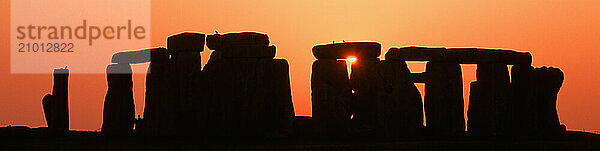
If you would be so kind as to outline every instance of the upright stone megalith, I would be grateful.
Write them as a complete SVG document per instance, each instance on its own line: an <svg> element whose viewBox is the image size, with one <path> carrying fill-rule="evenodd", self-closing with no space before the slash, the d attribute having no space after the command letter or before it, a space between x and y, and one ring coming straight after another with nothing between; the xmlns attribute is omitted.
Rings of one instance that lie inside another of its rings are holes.
<svg viewBox="0 0 600 151"><path fill-rule="evenodd" d="M346 126L351 115L349 108L349 104L352 96L352 90L349 82L346 61L331 59L320 59L313 62L311 78L311 89L312 111L313 119L317 122L320 134L326 137L336 137L342 135L346 132L345 126Z"/></svg>
<svg viewBox="0 0 600 151"><path fill-rule="evenodd" d="M462 79L461 66L456 62L436 62L432 61L427 63L426 67L427 79L425 86L425 96L424 100L426 119L426 124L428 131L434 134L444 136L459 136L464 134L465 127L464 114L464 105Z"/></svg>
<svg viewBox="0 0 600 151"><path fill-rule="evenodd" d="M509 124L509 111L510 107L509 100L509 87L510 79L507 65L500 63L483 63L477 65L477 80L475 88L470 94L478 97L470 97L475 99L468 102L475 104L469 107L468 114L474 116L469 118L470 133L474 135L486 136L505 135L507 132Z"/></svg>
<svg viewBox="0 0 600 151"><path fill-rule="evenodd" d="M108 90L105 98L102 128L101 131L102 135L109 136L128 136L133 134L133 129L135 121L135 111L133 95L133 91L132 70L130 64L112 64L108 66L106 71L107 75Z"/></svg>
<svg viewBox="0 0 600 151"><path fill-rule="evenodd" d="M173 101L170 103L174 103L176 117L174 129L182 125L188 125L192 127L196 127L200 126L202 118L201 116L206 112L205 107L201 101L205 101L202 96L202 86L203 80L201 72L202 69L200 52L204 51L205 38L205 34L195 33L181 33L168 37L167 42L167 50L171 56L171 68L173 76L173 82L175 94L172 97ZM189 132L185 132L176 132L179 134L185 134ZM191 131L197 131L195 129Z"/></svg>
<svg viewBox="0 0 600 151"><path fill-rule="evenodd" d="M540 68L535 68L533 71L533 78L534 88L533 86L534 104L539 107L535 110L539 113L535 119L537 129L541 135L553 136L557 136L565 133L565 127L561 125L558 116L556 107L557 103L557 95L561 87L564 80L564 74L560 69L551 67L545 67Z"/></svg>
<svg viewBox="0 0 600 151"><path fill-rule="evenodd" d="M290 133L294 114L291 98L288 62L282 59L273 59L276 52L275 46L269 46L268 36L264 34L246 32L242 33L215 34L207 36L207 48L214 50L202 73L206 79L207 105L210 106L207 118L207 129L212 130L206 133L211 136L244 138L251 137L263 138L268 137L281 137L286 136Z"/></svg>
<svg viewBox="0 0 600 151"><path fill-rule="evenodd" d="M68 96L68 83L69 71L66 67L63 69L54 69L54 81L53 85L52 94L46 94L42 100L42 103L47 124L50 130L54 133L61 135L65 135L69 130L69 119Z"/></svg>

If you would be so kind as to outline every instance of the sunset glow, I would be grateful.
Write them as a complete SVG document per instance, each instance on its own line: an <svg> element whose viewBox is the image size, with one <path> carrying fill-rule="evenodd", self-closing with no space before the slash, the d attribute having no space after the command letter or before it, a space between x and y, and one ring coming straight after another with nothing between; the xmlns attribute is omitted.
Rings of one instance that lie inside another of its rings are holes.
<svg viewBox="0 0 600 151"><path fill-rule="evenodd" d="M357 61L357 58L354 56L349 56L346 60L351 63L353 63Z"/></svg>
<svg viewBox="0 0 600 151"><path fill-rule="evenodd" d="M532 65L536 67L551 66L562 69L565 73L565 80L559 93L557 106L561 122L569 129L589 130L600 133L600 119L599 102L600 79L596 73L600 70L600 54L598 46L600 37L600 1L537 0L527 1L481 1L477 0L451 1L344 1L340 0L328 1L279 1L275 0L253 1L199 1L191 0L169 1L151 0L151 9L150 28L146 31L150 39L150 48L166 47L166 38L171 35L186 31L198 32L210 35L217 33L253 31L268 34L270 43L277 48L275 59L286 59L289 63L289 73L295 114L299 116L312 116L311 91L311 81L312 65L316 59L310 50L313 46L334 41L374 41L382 44L381 54L377 59L385 60L384 56L389 48L408 46L451 47L477 47L506 49L531 52L533 59ZM10 34L11 27L10 0L0 0L0 51L0 86L0 126L13 125L46 126L41 101L45 94L52 91L52 74L11 74L11 65L10 38L18 36ZM70 128L80 130L99 130L102 123L103 104L108 87L105 74L72 74L69 80L69 88ZM136 116L143 116L145 104L146 72L133 72L133 87ZM462 65L463 97L465 101L465 113L469 102L470 82L476 80L476 65ZM424 72L425 63L408 62L408 66L411 72ZM200 54L203 69L214 51L205 48ZM134 71L146 71L149 64L137 64L132 66ZM350 64L357 61L357 53L344 59ZM111 58L80 58L84 59L102 59L98 63L109 64ZM69 65L69 69L74 72L85 70ZM416 84L420 91L424 94L424 84ZM101 45L104 43L94 41L94 45ZM95 53L101 50L84 50ZM78 13L72 15L64 17L77 17ZM144 49L135 47L127 50ZM114 13L108 10L101 13ZM93 21L100 22L103 17ZM107 31L116 34L115 30ZM88 24L93 20L88 18Z"/></svg>

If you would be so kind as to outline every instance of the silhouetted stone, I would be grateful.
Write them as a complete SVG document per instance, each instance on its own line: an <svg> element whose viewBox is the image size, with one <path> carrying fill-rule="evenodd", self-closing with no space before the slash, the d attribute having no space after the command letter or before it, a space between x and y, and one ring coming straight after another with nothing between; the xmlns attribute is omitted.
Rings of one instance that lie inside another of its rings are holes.
<svg viewBox="0 0 600 151"><path fill-rule="evenodd" d="M537 109L535 109L540 107L534 103L533 86L534 86L533 79L533 67L529 65L516 65L511 68L511 82L510 86L511 90L511 98L509 102L509 106L512 110L509 110L509 116L512 122L509 122L509 127L510 131L513 131L515 135L526 135L530 134L537 129L535 124L535 120L538 114Z"/></svg>
<svg viewBox="0 0 600 151"><path fill-rule="evenodd" d="M388 60L414 61L437 61L444 60L445 56L443 53L445 52L445 48L437 48L415 47L404 47L402 48L390 48L386 54L385 55L385 59Z"/></svg>
<svg viewBox="0 0 600 151"><path fill-rule="evenodd" d="M202 73L205 78L207 103L208 112L212 114L207 117L206 127L210 130L206 134L210 136L246 138L284 137L290 134L294 114L291 96L288 62L282 59L273 59L275 52L275 46L268 46L268 38L265 34L251 33L232 33L223 35L211 35L207 37L207 45L211 49L215 50L212 54Z"/></svg>
<svg viewBox="0 0 600 151"><path fill-rule="evenodd" d="M425 86L425 96L424 100L427 128L432 134L444 136L459 136L463 134L465 129L464 112L464 102L462 92L462 76L460 64L453 62L436 62L432 61L427 63L426 68L427 78Z"/></svg>
<svg viewBox="0 0 600 151"><path fill-rule="evenodd" d="M107 67L107 76L108 90L105 98L102 128L102 134L106 136L125 136L132 135L135 119L135 112L132 87L133 87L131 66L128 64L112 64Z"/></svg>
<svg viewBox="0 0 600 151"><path fill-rule="evenodd" d="M565 126L561 125L558 117L556 108L557 94L561 86L564 79L564 75L560 69L550 67L534 68L530 66L512 66L512 80L511 84L512 100L509 105L514 109L509 111L511 120L514 123L510 126L511 130L517 131L518 134L530 136L559 136L565 133Z"/></svg>
<svg viewBox="0 0 600 151"><path fill-rule="evenodd" d="M361 135L376 136L384 136L388 133L386 131L385 116L386 112L384 111L385 105L384 100L386 93L383 86L384 85L383 80L379 73L380 59L366 59L360 58L352 64L352 69L350 77L351 86L354 90L355 102L352 102L351 109L354 114L353 116L353 120L357 121L364 130Z"/></svg>
<svg viewBox="0 0 600 151"><path fill-rule="evenodd" d="M208 35L206 39L206 44L209 49L214 50L219 50L223 48L224 47L234 45L250 45L263 46L265 47L269 45L269 39L267 35L265 34L250 32L243 32L241 33L229 33L222 35L220 34Z"/></svg>
<svg viewBox="0 0 600 151"><path fill-rule="evenodd" d="M403 48L391 48L385 56L386 60L422 61L450 61L462 64L498 63L509 65L515 65L519 64L530 65L532 58L530 53L526 52L518 52L507 50L480 49L476 48L436 48L414 47L405 47Z"/></svg>
<svg viewBox="0 0 600 151"><path fill-rule="evenodd" d="M203 51L204 49L205 36L204 34L196 33L182 33L174 35L168 37L167 42L167 47L169 51L180 52L194 52L198 53Z"/></svg>
<svg viewBox="0 0 600 151"><path fill-rule="evenodd" d="M193 33L183 33L171 36L167 39L167 49L171 56L171 69L173 72L169 73L174 77L172 77L175 82L170 84L174 87L175 94L171 97L172 101L168 103L174 103L175 115L176 119L175 126L180 125L189 125L194 127L198 127L199 117L201 113L205 111L201 105L203 100L201 93L202 78L201 71L202 70L200 53L204 48L204 40L205 36L203 34ZM177 133L185 135L190 133L182 131ZM181 130L174 127L172 128L175 130Z"/></svg>
<svg viewBox="0 0 600 151"><path fill-rule="evenodd" d="M490 131L486 132L484 131L480 132L482 136L483 135L503 135L507 133L508 112L509 106L508 101L509 97L507 93L508 93L508 88L510 81L508 70L506 65L502 64L477 64L477 85L479 89L478 100L482 102L481 104L485 105L489 105L489 107L485 107L482 109L480 111L489 113L487 114L479 112L474 114L484 114L489 116L483 117L483 121L488 120L491 124ZM478 132L473 130L473 133L480 133Z"/></svg>
<svg viewBox="0 0 600 151"><path fill-rule="evenodd" d="M418 83L426 83L426 73L410 73L410 79L413 81L411 82Z"/></svg>
<svg viewBox="0 0 600 151"><path fill-rule="evenodd" d="M468 108L467 115L468 117L467 126L469 133L473 136L492 136L494 131L494 122L492 106L492 100L486 99L482 100L481 95L481 89L477 81L470 82L470 92Z"/></svg>
<svg viewBox="0 0 600 151"><path fill-rule="evenodd" d="M559 120L556 107L557 103L557 95L563 82L564 78L564 74L560 69L551 67L544 67L540 68L535 68L533 71L533 81L535 84L533 88L535 105L539 106L538 111L539 113L537 119L539 123L537 127L541 135L555 136L563 134L565 130L563 125L562 127Z"/></svg>
<svg viewBox="0 0 600 151"><path fill-rule="evenodd" d="M318 45L312 48L312 52L314 56L318 59L345 59L350 56L354 56L358 58L374 58L378 57L381 53L381 44L374 42L346 42L344 43L338 43L322 45Z"/></svg>
<svg viewBox="0 0 600 151"><path fill-rule="evenodd" d="M176 101L173 97L177 91L174 83L176 83L174 74L175 70L169 57L167 50L164 48L160 48L151 50L151 62L148 68L146 79L146 92L144 114L144 118L146 122L146 126L142 128L145 133L141 135L173 135L175 130L176 116Z"/></svg>
<svg viewBox="0 0 600 151"><path fill-rule="evenodd" d="M151 53L152 49L146 49L144 50L128 51L115 53L112 57L111 62L119 64L119 63L126 64L145 63L150 61L151 59Z"/></svg>
<svg viewBox="0 0 600 151"><path fill-rule="evenodd" d="M68 93L68 84L69 70L65 68L63 69L54 69L54 80L52 94L48 94L43 97L42 103L47 124L50 130L54 133L61 135L65 135L69 130Z"/></svg>
<svg viewBox="0 0 600 151"><path fill-rule="evenodd" d="M223 46L222 49L218 50L222 57L227 58L266 58L271 59L275 57L276 50L276 46L272 46L264 47L266 46L248 45L229 45L227 46Z"/></svg>
<svg viewBox="0 0 600 151"><path fill-rule="evenodd" d="M344 128L351 115L349 108L349 104L351 99L352 93L348 77L346 62L341 60L327 59L321 59L315 61L312 66L311 85L312 114L316 124L318 125L318 132L321 136L328 137L333 137L340 136L346 131Z"/></svg>
<svg viewBox="0 0 600 151"><path fill-rule="evenodd" d="M417 136L423 128L423 104L420 93L410 77L411 74L405 62L401 61L383 60L380 66L379 71L384 81L382 86L386 95L383 99L385 116L384 116L386 131L388 135L393 137L402 136Z"/></svg>

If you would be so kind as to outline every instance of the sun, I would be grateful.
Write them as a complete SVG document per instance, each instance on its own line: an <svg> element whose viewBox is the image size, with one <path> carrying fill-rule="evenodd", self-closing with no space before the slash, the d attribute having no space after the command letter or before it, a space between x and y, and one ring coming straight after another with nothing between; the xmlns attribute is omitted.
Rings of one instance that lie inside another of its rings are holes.
<svg viewBox="0 0 600 151"><path fill-rule="evenodd" d="M357 58L354 56L349 56L348 58L347 56L347 61L351 63L353 63L357 61Z"/></svg>

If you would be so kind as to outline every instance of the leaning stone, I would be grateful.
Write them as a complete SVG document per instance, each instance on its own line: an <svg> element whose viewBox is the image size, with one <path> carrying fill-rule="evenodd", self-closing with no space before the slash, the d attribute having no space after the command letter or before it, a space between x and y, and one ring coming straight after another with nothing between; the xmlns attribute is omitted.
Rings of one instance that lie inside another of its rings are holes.
<svg viewBox="0 0 600 151"><path fill-rule="evenodd" d="M433 134L444 136L460 136L464 134L465 127L464 112L464 102L462 93L463 89L462 84L462 76L460 64L453 62L432 62L427 62L426 69L427 77L425 87L425 96L424 100L427 130Z"/></svg>
<svg viewBox="0 0 600 151"><path fill-rule="evenodd" d="M167 42L167 47L169 51L178 52L189 52L187 51L196 52L202 52L204 49L205 36L204 34L196 33L182 33L180 34L179 34L168 37Z"/></svg>
<svg viewBox="0 0 600 151"><path fill-rule="evenodd" d="M318 59L345 59L350 56L354 56L358 58L363 58L367 59L376 58L381 54L381 44L374 42L346 42L344 43L340 43L321 45L314 46L312 50L313 55Z"/></svg>

